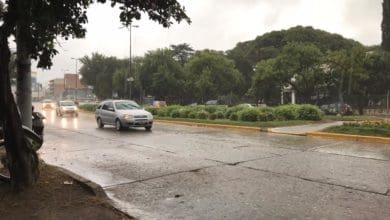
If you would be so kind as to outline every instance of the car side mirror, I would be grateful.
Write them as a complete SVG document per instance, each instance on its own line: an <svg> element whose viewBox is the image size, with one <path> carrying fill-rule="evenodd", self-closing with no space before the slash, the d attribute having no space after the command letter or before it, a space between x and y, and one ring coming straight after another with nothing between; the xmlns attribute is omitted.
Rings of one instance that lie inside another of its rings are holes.
<svg viewBox="0 0 390 220"><path fill-rule="evenodd" d="M109 107L108 110L114 112L115 111L113 107Z"/></svg>

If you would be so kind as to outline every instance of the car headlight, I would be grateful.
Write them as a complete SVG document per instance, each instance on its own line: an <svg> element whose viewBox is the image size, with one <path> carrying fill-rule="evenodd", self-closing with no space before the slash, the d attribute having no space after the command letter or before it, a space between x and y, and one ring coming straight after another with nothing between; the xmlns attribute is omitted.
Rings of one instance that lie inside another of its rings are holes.
<svg viewBox="0 0 390 220"><path fill-rule="evenodd" d="M124 117L123 118L127 120L132 120L133 119L133 115L131 115L126 114L122 116Z"/></svg>
<svg viewBox="0 0 390 220"><path fill-rule="evenodd" d="M153 115L149 114L148 117L149 120L153 120Z"/></svg>

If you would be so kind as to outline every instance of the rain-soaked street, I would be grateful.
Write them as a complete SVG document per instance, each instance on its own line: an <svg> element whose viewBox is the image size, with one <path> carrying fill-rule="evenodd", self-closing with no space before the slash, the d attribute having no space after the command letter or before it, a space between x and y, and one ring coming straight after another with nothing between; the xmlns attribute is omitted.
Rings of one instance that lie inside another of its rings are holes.
<svg viewBox="0 0 390 220"><path fill-rule="evenodd" d="M102 186L111 199L119 206L133 216L148 219L347 219L390 219L390 145L354 142L242 131L193 127L156 123L150 133L142 129L134 129L118 132L112 127L98 129L92 114L81 113L78 118L55 116L55 111L46 111L45 143L40 152L41 157L48 163L63 167Z"/></svg>

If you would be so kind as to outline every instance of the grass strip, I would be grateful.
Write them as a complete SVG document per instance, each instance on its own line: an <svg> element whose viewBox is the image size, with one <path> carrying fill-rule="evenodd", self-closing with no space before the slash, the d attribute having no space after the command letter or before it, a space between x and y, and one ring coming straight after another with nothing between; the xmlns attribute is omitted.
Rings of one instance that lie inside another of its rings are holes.
<svg viewBox="0 0 390 220"><path fill-rule="evenodd" d="M197 123L218 124L225 125L244 126L253 127L266 128L283 127L301 125L315 123L312 121L295 120L287 121L279 121L257 122L251 122L237 121L233 121L225 119L208 120L206 119L195 119L181 118L161 117L155 116L154 118L157 120L166 120L173 121L188 122Z"/></svg>
<svg viewBox="0 0 390 220"><path fill-rule="evenodd" d="M325 132L336 133L347 134L358 135L369 136L386 137L390 137L390 129L386 128L375 127L353 126L341 125L343 126L336 126L328 128L324 130Z"/></svg>

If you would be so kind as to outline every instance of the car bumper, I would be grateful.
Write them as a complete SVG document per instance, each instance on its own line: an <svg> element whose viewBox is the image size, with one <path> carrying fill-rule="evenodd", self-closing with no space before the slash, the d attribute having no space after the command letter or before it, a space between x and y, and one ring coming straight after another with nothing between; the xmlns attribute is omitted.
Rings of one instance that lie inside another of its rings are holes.
<svg viewBox="0 0 390 220"><path fill-rule="evenodd" d="M61 113L64 114L74 114L79 112L76 110L62 110Z"/></svg>
<svg viewBox="0 0 390 220"><path fill-rule="evenodd" d="M139 120L135 121L125 121L123 124L124 126L129 127L142 127L151 126L153 125L153 121L149 120Z"/></svg>

